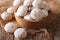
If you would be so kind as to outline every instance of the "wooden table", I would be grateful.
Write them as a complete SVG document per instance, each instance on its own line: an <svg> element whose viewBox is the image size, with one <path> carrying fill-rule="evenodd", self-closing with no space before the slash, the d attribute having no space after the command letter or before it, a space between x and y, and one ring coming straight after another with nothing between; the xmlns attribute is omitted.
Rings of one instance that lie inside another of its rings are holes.
<svg viewBox="0 0 60 40"><path fill-rule="evenodd" d="M50 33L50 39L53 40L58 40L56 39L60 40L60 17L59 15L56 19L56 20L53 21L53 22L46 26L47 28L50 27L49 29L47 29ZM14 35L12 34L10 34L4 31L4 29L0 27L0 40L14 40ZM41 36L40 38L41 33L37 33L34 35L28 34L28 36L24 39L22 40L44 40L42 39L46 38ZM52 27L53 28L51 28L51 27ZM53 30L53 31L52 32L52 30ZM48 40L48 39L47 38L47 40Z"/></svg>

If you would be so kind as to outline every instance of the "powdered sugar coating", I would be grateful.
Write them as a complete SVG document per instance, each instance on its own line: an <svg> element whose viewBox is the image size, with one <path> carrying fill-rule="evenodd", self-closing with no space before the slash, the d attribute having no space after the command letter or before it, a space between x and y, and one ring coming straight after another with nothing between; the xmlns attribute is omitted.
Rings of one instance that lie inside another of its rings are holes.
<svg viewBox="0 0 60 40"><path fill-rule="evenodd" d="M27 31L23 28L20 28L16 29L16 31L14 33L15 38L25 38L27 35Z"/></svg>
<svg viewBox="0 0 60 40"><path fill-rule="evenodd" d="M47 2L44 2L40 0L37 0L33 1L32 5L37 8L48 10L49 10L49 6Z"/></svg>
<svg viewBox="0 0 60 40"><path fill-rule="evenodd" d="M32 4L34 6L32 7L40 8L40 7L42 4L41 5L42 1L43 0L34 0Z"/></svg>
<svg viewBox="0 0 60 40"><path fill-rule="evenodd" d="M27 11L28 11L28 7L23 5L24 6L20 6L17 11L17 15L18 14L23 17L24 16L28 14Z"/></svg>
<svg viewBox="0 0 60 40"><path fill-rule="evenodd" d="M46 2L42 2L42 5L44 5L40 8L44 8L43 9L48 11L49 9L49 4Z"/></svg>
<svg viewBox="0 0 60 40"><path fill-rule="evenodd" d="M7 10L7 11L9 14L13 14L14 12L14 7L9 7Z"/></svg>
<svg viewBox="0 0 60 40"><path fill-rule="evenodd" d="M36 8L32 10L30 15L31 15L32 18L36 20L41 20L44 16L42 10L41 10L37 8Z"/></svg>
<svg viewBox="0 0 60 40"><path fill-rule="evenodd" d="M15 16L20 17L20 15L18 14L21 14L16 12L15 15Z"/></svg>
<svg viewBox="0 0 60 40"><path fill-rule="evenodd" d="M1 18L4 20L11 20L12 19L12 15L7 13L8 12L4 12L1 14Z"/></svg>
<svg viewBox="0 0 60 40"><path fill-rule="evenodd" d="M47 17L49 14L47 10L42 10L42 11L44 15L44 17Z"/></svg>
<svg viewBox="0 0 60 40"><path fill-rule="evenodd" d="M14 7L21 6L23 4L24 0L14 0L13 5Z"/></svg>
<svg viewBox="0 0 60 40"><path fill-rule="evenodd" d="M35 0L25 0L23 5L30 6L33 4L31 3Z"/></svg>
<svg viewBox="0 0 60 40"><path fill-rule="evenodd" d="M10 22L6 24L4 28L5 31L11 33L13 33L16 29L17 28L14 23Z"/></svg>
<svg viewBox="0 0 60 40"><path fill-rule="evenodd" d="M23 19L28 20L33 20L30 14L29 14L23 17L25 18Z"/></svg>

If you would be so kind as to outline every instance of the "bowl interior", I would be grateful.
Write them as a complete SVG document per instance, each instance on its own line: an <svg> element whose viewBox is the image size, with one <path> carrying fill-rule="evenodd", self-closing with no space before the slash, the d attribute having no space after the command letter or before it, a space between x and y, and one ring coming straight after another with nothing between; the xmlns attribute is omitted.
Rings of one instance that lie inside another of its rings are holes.
<svg viewBox="0 0 60 40"><path fill-rule="evenodd" d="M15 16L15 18L19 18L17 19L16 20L20 19L21 21L21 19L25 21L30 22L38 22L43 21L47 19L48 19L53 16L53 14L50 10L49 12L48 10L49 14L47 17L43 18L42 19L38 21L32 20L25 20L24 18Z"/></svg>

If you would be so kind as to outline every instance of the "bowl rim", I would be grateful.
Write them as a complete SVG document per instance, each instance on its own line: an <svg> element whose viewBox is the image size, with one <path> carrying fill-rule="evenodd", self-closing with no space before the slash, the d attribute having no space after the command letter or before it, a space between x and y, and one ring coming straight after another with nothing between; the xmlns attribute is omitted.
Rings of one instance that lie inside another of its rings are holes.
<svg viewBox="0 0 60 40"><path fill-rule="evenodd" d="M24 18L20 17L19 17L15 15L15 18L18 18L20 20L21 19L27 22L31 22L32 23L44 21L46 19L54 15L53 14L52 12L49 12L49 15L47 17L41 18L43 19L38 21L30 20L25 20Z"/></svg>

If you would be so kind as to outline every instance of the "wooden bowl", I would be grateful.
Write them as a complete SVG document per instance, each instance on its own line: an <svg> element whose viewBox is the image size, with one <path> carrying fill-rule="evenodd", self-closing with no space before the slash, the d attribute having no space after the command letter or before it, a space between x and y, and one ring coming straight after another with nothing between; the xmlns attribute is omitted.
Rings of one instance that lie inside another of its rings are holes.
<svg viewBox="0 0 60 40"><path fill-rule="evenodd" d="M54 13L50 12L49 11L49 16L45 18L44 18L40 21L29 21L24 19L20 17L15 16L16 20L20 25L22 27L32 29L37 29L44 28L44 25L45 27L48 23L52 22L52 21L55 17Z"/></svg>

